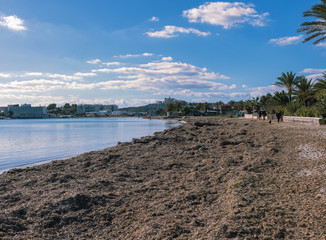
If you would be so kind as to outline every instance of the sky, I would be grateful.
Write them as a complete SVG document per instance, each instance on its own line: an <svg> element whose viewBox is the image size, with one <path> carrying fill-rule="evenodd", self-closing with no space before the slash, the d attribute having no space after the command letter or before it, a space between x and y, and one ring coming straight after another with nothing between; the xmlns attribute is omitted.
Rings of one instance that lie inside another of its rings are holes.
<svg viewBox="0 0 326 240"><path fill-rule="evenodd" d="M28 103L36 106L40 105L72 103L81 104L116 104L120 107L145 105L169 97L192 102L211 102L237 100L244 100L281 90L277 87L272 85L282 73L292 71L297 74L316 79L326 70L326 42L315 46L312 42L302 43L306 34L297 32L303 22L312 20L301 15L321 0L298 0L294 1L274 0L227 1L173 0L55 0L0 0L0 106Z"/></svg>

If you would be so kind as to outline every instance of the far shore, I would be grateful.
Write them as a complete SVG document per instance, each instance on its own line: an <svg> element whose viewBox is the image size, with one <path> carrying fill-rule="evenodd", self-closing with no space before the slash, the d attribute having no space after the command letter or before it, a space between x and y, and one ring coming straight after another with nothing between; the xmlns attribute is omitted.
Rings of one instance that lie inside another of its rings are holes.
<svg viewBox="0 0 326 240"><path fill-rule="evenodd" d="M282 123L242 119L207 117L186 117L175 119L188 122L171 129L109 148L102 151L94 151L64 160L52 162L23 169L14 169L0 174L0 239L6 239L326 239L326 209L326 150L325 146L326 126L315 126L296 123Z"/></svg>

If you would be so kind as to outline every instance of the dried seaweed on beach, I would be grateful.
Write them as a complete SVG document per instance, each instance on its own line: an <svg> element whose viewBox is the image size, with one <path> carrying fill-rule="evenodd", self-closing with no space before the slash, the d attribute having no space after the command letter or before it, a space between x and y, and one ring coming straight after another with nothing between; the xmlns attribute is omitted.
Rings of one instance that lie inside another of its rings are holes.
<svg viewBox="0 0 326 240"><path fill-rule="evenodd" d="M250 120L244 120L216 118L186 118L187 124L126 143L120 143L116 146L102 151L86 153L69 159L24 169L11 170L0 175L0 239L6 239L326 239L326 173L325 136L326 128L296 124L258 122Z"/></svg>

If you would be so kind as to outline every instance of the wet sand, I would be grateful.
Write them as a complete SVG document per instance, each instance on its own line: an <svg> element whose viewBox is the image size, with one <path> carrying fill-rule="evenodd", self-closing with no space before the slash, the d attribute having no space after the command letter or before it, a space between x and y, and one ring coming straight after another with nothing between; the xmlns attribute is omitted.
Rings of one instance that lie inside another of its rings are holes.
<svg viewBox="0 0 326 240"><path fill-rule="evenodd" d="M270 123L263 121L198 117L183 119L187 124L158 133L151 137L144 137L100 151L87 153L65 160L24 169L11 170L0 175L0 239L267 239L326 239L326 128L295 123Z"/></svg>

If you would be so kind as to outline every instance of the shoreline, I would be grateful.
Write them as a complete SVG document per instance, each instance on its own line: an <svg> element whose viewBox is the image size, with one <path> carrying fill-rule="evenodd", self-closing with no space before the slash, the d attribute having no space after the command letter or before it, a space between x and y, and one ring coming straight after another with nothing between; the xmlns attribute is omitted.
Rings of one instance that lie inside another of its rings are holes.
<svg viewBox="0 0 326 240"><path fill-rule="evenodd" d="M188 123L149 136L127 142L99 151L90 152L61 161L55 161L45 164L27 168L10 170L0 174L0 239L72 239L206 239L324 239L326 235L325 225L326 201L326 160L325 148L326 128L299 124L271 123L253 120L201 117L181 119Z"/></svg>
<svg viewBox="0 0 326 240"><path fill-rule="evenodd" d="M93 151L101 151L107 148L113 147L117 145L118 143L122 141L121 139L117 139L114 144L113 144L102 146L104 144L100 144L101 146L100 148L94 149L90 149L82 151L78 153L65 152L65 154L60 158L57 157L59 156L53 156L53 158L45 157L42 158L44 159L35 160L32 162L18 162L17 165L13 166L8 166L8 168L6 168L0 169L0 174L7 171L17 168L22 169L29 167L31 167L44 164L53 161L59 160L59 161L68 159L83 154ZM34 120L49 120L47 119L9 119L12 120L22 120L24 121L29 120L33 121ZM168 124L169 121L174 122L176 122L173 120L157 118L157 120L161 120ZM68 120L65 118L48 118L52 120L60 119L64 121ZM136 117L132 117L135 119L139 119L152 120L150 119ZM131 119L131 117L119 117L119 119ZM140 137L148 136L152 136L155 132L153 131L152 133L147 135L142 136ZM84 119L100 119L98 118L90 118L88 117ZM131 136L129 141L131 141L132 140ZM104 120L104 117L100 118ZM78 118L76 119L80 119L82 118ZM162 130L157 130L160 131ZM139 136L134 136L137 137Z"/></svg>

